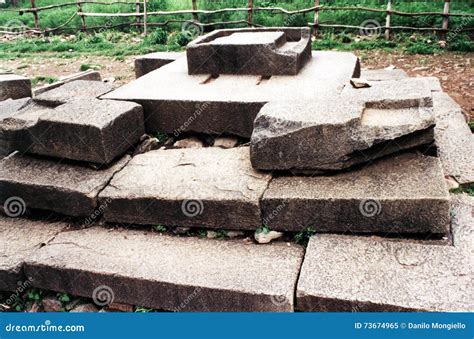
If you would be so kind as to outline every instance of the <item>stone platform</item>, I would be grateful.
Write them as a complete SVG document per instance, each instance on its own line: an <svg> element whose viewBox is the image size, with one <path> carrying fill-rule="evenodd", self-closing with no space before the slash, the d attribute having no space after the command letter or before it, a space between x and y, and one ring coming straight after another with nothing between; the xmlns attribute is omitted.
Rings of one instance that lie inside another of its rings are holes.
<svg viewBox="0 0 474 339"><path fill-rule="evenodd" d="M185 57L185 54L181 52L156 52L137 57L134 62L135 72L136 79L172 62L176 60L181 57Z"/></svg>
<svg viewBox="0 0 474 339"><path fill-rule="evenodd" d="M309 28L251 28L247 29L226 29L214 31L195 40L187 45L188 74L212 74L216 75L225 74L256 75L266 76L279 75L297 75L300 70L311 57L311 32Z"/></svg>
<svg viewBox="0 0 474 339"><path fill-rule="evenodd" d="M11 99L19 99L28 97L32 97L31 82L28 78L21 76L13 74L0 74L0 101Z"/></svg>
<svg viewBox="0 0 474 339"><path fill-rule="evenodd" d="M311 59L297 76L274 76L267 78L250 75L222 75L215 77L209 75L188 75L188 69L185 58L181 58L103 96L103 99L125 100L140 103L144 108L146 129L148 133L163 132L178 135L184 132L197 132L216 135L227 133L249 138L252 133L254 120L263 105L270 101L290 101L313 100L341 92L351 77L360 75L359 61L356 56L350 53L330 52L313 52Z"/></svg>

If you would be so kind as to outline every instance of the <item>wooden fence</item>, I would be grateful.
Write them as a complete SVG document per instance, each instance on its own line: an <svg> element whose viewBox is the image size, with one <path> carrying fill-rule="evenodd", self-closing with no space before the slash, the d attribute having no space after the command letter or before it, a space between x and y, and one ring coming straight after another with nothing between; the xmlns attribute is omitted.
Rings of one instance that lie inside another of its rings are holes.
<svg viewBox="0 0 474 339"><path fill-rule="evenodd" d="M320 0L314 0L314 6L297 10L289 10L279 7L254 7L253 0L249 0L246 8L227 8L212 10L203 10L198 8L198 0L190 0L190 10L162 11L147 11L147 0L125 1L103 1L81 0L40 7L36 6L35 0L30 0L31 8L23 8L18 10L8 9L2 10L16 11L21 15L31 13L34 18L34 27L25 28L18 32L0 30L0 33L11 34L35 33L39 34L71 29L66 27L77 15L81 21L81 30L85 31L123 26L141 26L146 35L149 26L163 26L173 23L191 22L201 27L220 25L227 25L244 24L250 27L262 27L254 22L253 13L261 11L269 12L276 14L294 15L314 12L314 21L307 25L312 26L315 36L320 28L334 28L368 30L384 30L385 36L389 40L392 30L431 31L445 34L450 31L449 17L461 17L466 18L470 21L474 14L468 13L450 13L450 0L444 0L444 10L440 12L406 12L393 10L392 0L387 0L386 9L357 6L322 6ZM386 17L385 24L370 27L339 24L324 24L320 22L320 11L342 11L364 11L378 13L384 13ZM77 7L77 11L65 22L58 27L41 29L39 13L47 10L72 6ZM417 16L439 16L443 18L441 27L421 27L395 26L391 25L393 15L410 17ZM241 20L204 23L198 21L198 14L215 14L233 12L247 12L247 20ZM128 4L135 7L135 12L117 13L101 13L85 12L82 6L86 4L92 4L108 6ZM99 17L122 18L127 17L136 19L128 23L121 23L114 25L93 26L87 25L87 17ZM192 20L186 19L169 19L163 22L149 22L148 17L165 17L182 15L192 15ZM474 27L467 27L463 26L455 28L456 32L467 31L474 31Z"/></svg>

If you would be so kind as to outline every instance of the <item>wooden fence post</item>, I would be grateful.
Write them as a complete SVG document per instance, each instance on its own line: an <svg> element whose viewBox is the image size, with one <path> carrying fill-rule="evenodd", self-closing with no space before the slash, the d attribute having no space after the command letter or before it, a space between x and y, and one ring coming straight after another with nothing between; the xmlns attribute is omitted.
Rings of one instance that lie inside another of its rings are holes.
<svg viewBox="0 0 474 339"><path fill-rule="evenodd" d="M390 34L391 16L392 4L392 0L387 0L387 9L386 20L385 27L386 25L385 34L385 39L388 40L390 39Z"/></svg>
<svg viewBox="0 0 474 339"><path fill-rule="evenodd" d="M443 14L443 18L442 29L443 27L442 36L445 40L446 38L449 26L449 18L450 4L450 0L445 0Z"/></svg>
<svg viewBox="0 0 474 339"><path fill-rule="evenodd" d="M318 32L319 20L319 12L320 0L315 0L314 5L315 5L314 18L314 37L316 37Z"/></svg>
<svg viewBox="0 0 474 339"><path fill-rule="evenodd" d="M141 13L140 4L141 4L140 0L136 0L135 5L135 11L137 15L136 20L137 27L139 26L141 19L139 15Z"/></svg>
<svg viewBox="0 0 474 339"><path fill-rule="evenodd" d="M85 31L87 30L85 18L84 16L80 15L81 23L82 24L81 31ZM78 0L77 2L78 10L78 14L82 14L82 6L80 1Z"/></svg>
<svg viewBox="0 0 474 339"><path fill-rule="evenodd" d="M144 31L144 35L146 36L148 32L147 25L147 0L143 0L143 19Z"/></svg>
<svg viewBox="0 0 474 339"><path fill-rule="evenodd" d="M197 11L197 0L192 0L192 9L193 11ZM197 22L199 20L198 15L197 13L193 13L192 16L193 16L193 20Z"/></svg>
<svg viewBox="0 0 474 339"><path fill-rule="evenodd" d="M35 1L36 0L30 0L32 10L33 9L34 9L33 13L34 17L34 22L36 30L37 29L39 29L39 20L38 11L36 10Z"/></svg>
<svg viewBox="0 0 474 339"><path fill-rule="evenodd" d="M247 5L248 11L247 19L248 25L249 27L253 27L253 0L248 0L248 7Z"/></svg>

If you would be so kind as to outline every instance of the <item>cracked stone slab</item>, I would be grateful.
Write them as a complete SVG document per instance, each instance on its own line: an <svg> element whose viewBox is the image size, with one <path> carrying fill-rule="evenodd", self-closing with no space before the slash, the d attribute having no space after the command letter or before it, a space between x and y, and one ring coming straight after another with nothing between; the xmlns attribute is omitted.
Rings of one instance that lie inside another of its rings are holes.
<svg viewBox="0 0 474 339"><path fill-rule="evenodd" d="M195 40L188 45L186 50L189 74L230 74L263 75L267 76L276 75L297 75L299 71L311 57L311 32L309 28L243 28L238 29L226 29L214 31Z"/></svg>
<svg viewBox="0 0 474 339"><path fill-rule="evenodd" d="M369 81L382 81L399 80L404 79L408 77L407 73L402 70L398 69L374 69L372 70L362 70L361 73L361 78L363 78Z"/></svg>
<svg viewBox="0 0 474 339"><path fill-rule="evenodd" d="M290 102L286 101L274 101L267 104L261 109L255 120L251 143L251 158L254 168L265 170L287 170L310 171L339 170L405 149L432 143L434 138L433 133L435 122L433 112L431 91L425 79L411 79L396 81L385 81L374 83L372 87L355 89L346 87L342 93L327 97L323 96L311 101Z"/></svg>
<svg viewBox="0 0 474 339"><path fill-rule="evenodd" d="M34 101L42 105L54 107L64 104L69 101L77 99L87 99L96 98L109 92L114 88L109 84L104 83L100 81L80 80L76 80L74 81L68 82L58 87L40 94L34 97Z"/></svg>
<svg viewBox="0 0 474 339"><path fill-rule="evenodd" d="M11 99L19 99L28 97L32 97L31 82L28 78L21 76L13 74L0 74L0 101Z"/></svg>
<svg viewBox="0 0 474 339"><path fill-rule="evenodd" d="M286 100L296 102L303 100L314 100L319 97L341 92L351 78L360 74L360 67L358 58L353 53L331 52L313 52L312 57L297 76L273 76L269 78L251 75L221 75L217 77L209 75L189 75L185 57L175 61L141 77L103 96L103 99L125 100L140 103L144 108L146 129L148 133L163 132L178 135L184 132L195 132L220 135L226 133L249 138L252 133L254 120L264 103L275 100Z"/></svg>
<svg viewBox="0 0 474 339"><path fill-rule="evenodd" d="M396 311L474 312L474 295L471 290L474 283L474 198L465 196L453 196L452 242L442 241L393 240L376 237L359 237L340 235L318 235L311 238L305 256L297 288L297 309L303 311L357 312L372 311Z"/></svg>
<svg viewBox="0 0 474 339"><path fill-rule="evenodd" d="M97 170L84 164L72 163L62 160L47 158L41 158L15 153L0 161L0 201L3 203L13 196L23 199L27 208L48 210L71 216L88 216L93 213L98 203L97 198L98 194L108 183L116 172L123 168L129 160L130 156L125 156L107 168Z"/></svg>
<svg viewBox="0 0 474 339"><path fill-rule="evenodd" d="M435 120L436 118L435 136L436 144L440 158L445 174L453 177L461 184L465 184L474 182L474 137L467 124L461 108L456 102L445 93L433 93Z"/></svg>
<svg viewBox="0 0 474 339"><path fill-rule="evenodd" d="M140 56L136 58L134 62L135 71L136 79L155 70L176 60L181 57L185 57L185 53L181 52L157 52Z"/></svg>
<svg viewBox="0 0 474 339"><path fill-rule="evenodd" d="M226 241L188 237L171 237L149 232L116 229L112 231L102 228L95 227L61 234L27 261L25 271L31 277L33 286L45 289L64 292L87 297L91 297L98 286L106 286L113 292L114 302L124 303L173 311L293 311L294 290L304 250L298 245L282 243L263 246L232 240Z"/></svg>
<svg viewBox="0 0 474 339"><path fill-rule="evenodd" d="M23 274L22 268L25 260L38 250L45 244L52 240L58 233L67 228L67 224L58 222L56 223L36 221L20 218L11 218L1 215L0 217L0 290L5 291L15 291L20 285L25 289L31 286L30 282Z"/></svg>
<svg viewBox="0 0 474 339"><path fill-rule="evenodd" d="M271 178L270 174L255 171L250 164L248 147L225 149L213 148L161 150L151 151L134 157L126 167L114 177L110 184L101 193L98 199L107 203L107 208L104 212L104 219L109 222L137 224L147 224L176 225L190 227L206 227L223 229L255 229L261 225L261 215L259 201Z"/></svg>
<svg viewBox="0 0 474 339"><path fill-rule="evenodd" d="M365 167L336 175L308 177L300 176L277 177L272 180L261 201L264 223L272 229L283 231L299 231L312 226L317 232L390 233L432 233L447 234L449 230L449 219L450 204L448 191L439 159L418 154L406 153L377 161Z"/></svg>
<svg viewBox="0 0 474 339"><path fill-rule="evenodd" d="M23 152L102 164L108 164L118 157L124 154L127 149L136 144L144 133L143 111L140 105L134 103L88 98L90 99L75 99L53 109L42 106L34 105L10 118L0 122L0 134L2 138L11 141L14 149Z"/></svg>

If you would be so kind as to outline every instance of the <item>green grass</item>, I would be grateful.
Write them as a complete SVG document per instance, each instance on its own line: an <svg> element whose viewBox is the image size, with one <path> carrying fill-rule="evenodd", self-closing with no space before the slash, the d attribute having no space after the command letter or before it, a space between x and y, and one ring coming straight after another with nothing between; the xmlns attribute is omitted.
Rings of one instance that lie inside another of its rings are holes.
<svg viewBox="0 0 474 339"><path fill-rule="evenodd" d="M36 77L35 77L31 80L32 84L33 87L37 85L40 82L44 82L48 84L51 84L59 80L57 79L59 78L47 76L38 76Z"/></svg>
<svg viewBox="0 0 474 339"><path fill-rule="evenodd" d="M451 193L458 194L466 193L467 194L474 197L474 184L472 183L470 184L460 185L459 188L454 189L450 190Z"/></svg>

